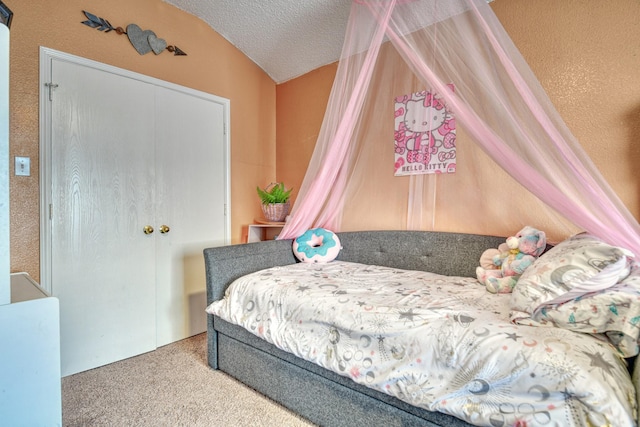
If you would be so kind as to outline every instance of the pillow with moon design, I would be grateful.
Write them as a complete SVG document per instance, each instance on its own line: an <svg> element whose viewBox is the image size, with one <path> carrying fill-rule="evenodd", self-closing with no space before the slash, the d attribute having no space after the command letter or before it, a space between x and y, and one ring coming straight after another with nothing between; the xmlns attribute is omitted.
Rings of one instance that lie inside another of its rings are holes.
<svg viewBox="0 0 640 427"><path fill-rule="evenodd" d="M552 248L536 260L519 278L511 296L512 319L518 316L517 312L526 317L537 314L544 308L564 303L586 295L612 287L629 275L631 261L633 254L628 250L607 244L595 236L586 233L582 233L570 237Z"/></svg>
<svg viewBox="0 0 640 427"><path fill-rule="evenodd" d="M595 334L604 334L610 343L614 345L623 357L631 357L637 355L640 349L638 342L640 338L640 264L633 260L630 274L612 287L560 304L543 307L534 314L529 316L515 311L511 312L513 323L532 326L540 326L557 327L582 333Z"/></svg>

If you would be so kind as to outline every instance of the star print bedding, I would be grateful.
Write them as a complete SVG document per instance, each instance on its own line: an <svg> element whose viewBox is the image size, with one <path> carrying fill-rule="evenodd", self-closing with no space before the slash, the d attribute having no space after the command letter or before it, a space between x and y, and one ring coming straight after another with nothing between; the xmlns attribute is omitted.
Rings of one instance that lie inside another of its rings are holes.
<svg viewBox="0 0 640 427"><path fill-rule="evenodd" d="M472 278L440 276L436 274L337 261L324 264L302 263L263 270L238 279L228 289L225 298L211 304L206 311L244 328L282 349L373 388L425 409L447 413L476 425L497 426L605 426L635 426L635 392L624 360L603 334L594 336L565 329L514 324L510 320L510 295L490 294Z"/></svg>

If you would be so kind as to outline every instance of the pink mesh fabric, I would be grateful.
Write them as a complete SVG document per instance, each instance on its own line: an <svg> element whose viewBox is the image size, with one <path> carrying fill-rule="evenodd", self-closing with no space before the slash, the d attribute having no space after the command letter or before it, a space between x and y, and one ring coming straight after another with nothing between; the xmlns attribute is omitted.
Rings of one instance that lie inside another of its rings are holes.
<svg viewBox="0 0 640 427"><path fill-rule="evenodd" d="M468 232L516 230L527 224L546 230L559 237L580 230L587 231L612 244L625 247L640 255L640 226L601 175L556 111L538 81L485 0L356 0L352 5L342 53L325 116L313 155L290 217L279 238L293 238L313 227L324 227L335 231L365 229L451 229ZM393 177L393 100L397 96L425 89L436 91L453 111L458 129L458 173ZM498 204L491 204L496 190L502 195ZM475 170L479 162L498 166ZM446 90L452 82L456 91Z"/></svg>

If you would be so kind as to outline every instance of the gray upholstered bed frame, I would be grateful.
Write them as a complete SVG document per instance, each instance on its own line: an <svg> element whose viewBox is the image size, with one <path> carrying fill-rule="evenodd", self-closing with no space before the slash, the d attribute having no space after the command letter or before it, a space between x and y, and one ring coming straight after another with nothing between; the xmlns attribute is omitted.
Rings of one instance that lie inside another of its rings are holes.
<svg viewBox="0 0 640 427"><path fill-rule="evenodd" d="M394 398L355 383L351 380L289 354L264 341L242 328L231 324L215 316L208 315L208 362L211 367L223 371L316 424L326 426L468 426L468 424L454 417L417 408ZM339 260L434 272L442 274L474 277L481 253L488 248L496 247L505 241L503 237L441 232L409 231L365 231L338 233L343 248L338 256ZM286 265L298 262L292 253L292 240L277 240L204 249L207 280L207 298L209 303L222 298L226 289L232 281L243 275L277 265Z"/></svg>

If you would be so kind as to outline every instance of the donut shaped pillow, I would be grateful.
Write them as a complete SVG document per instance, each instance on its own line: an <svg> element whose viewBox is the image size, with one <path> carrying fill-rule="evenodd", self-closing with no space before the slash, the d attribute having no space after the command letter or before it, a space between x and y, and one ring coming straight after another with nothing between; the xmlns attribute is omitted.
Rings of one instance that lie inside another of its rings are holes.
<svg viewBox="0 0 640 427"><path fill-rule="evenodd" d="M315 228L308 230L303 234L294 240L293 245L293 251L296 258L302 262L309 263L326 263L335 259L342 248L340 241L337 235L331 231L323 228Z"/></svg>

